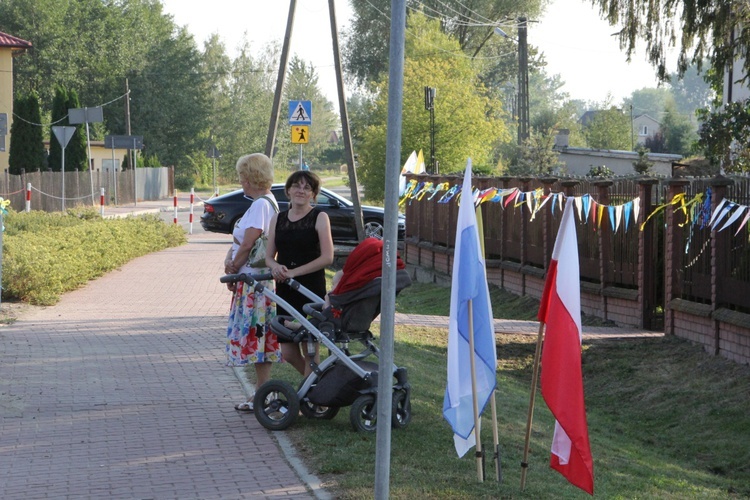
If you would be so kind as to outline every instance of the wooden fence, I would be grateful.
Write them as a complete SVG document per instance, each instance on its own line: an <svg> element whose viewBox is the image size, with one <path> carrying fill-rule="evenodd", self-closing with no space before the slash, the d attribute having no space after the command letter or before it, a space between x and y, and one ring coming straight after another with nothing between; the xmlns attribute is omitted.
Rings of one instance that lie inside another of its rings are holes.
<svg viewBox="0 0 750 500"><path fill-rule="evenodd" d="M583 312L622 324L664 331L701 343L709 351L745 363L750 363L750 233L743 217L737 217L725 230L711 229L706 218L696 217L700 209L710 215L724 197L750 213L750 179L746 177L699 179L664 179L642 178L598 180L580 179L495 177L474 179L474 187L480 190L495 188L506 193L515 187L523 195L481 204L488 278L490 282L521 295L541 296L545 275L562 215L560 207L549 202L533 214L535 189L540 201L554 193L587 198L604 208L594 214L592 208L585 222L576 218L581 278L581 304ZM444 203L444 191L408 199L405 204L407 226L404 258L418 280L438 280L447 282L451 272L458 206L454 199ZM411 175L408 179L418 186L436 185L460 186L461 178L454 176ZM710 208L696 203L683 211L680 204L658 210L640 229L642 224L655 209L672 200L692 200L699 192L710 196ZM630 203L630 212L621 209ZM620 219L618 226L612 215Z"/></svg>
<svg viewBox="0 0 750 500"><path fill-rule="evenodd" d="M101 193L104 189L104 205L122 205L131 204L135 201L153 200L167 198L173 191L173 173L171 168L161 167L159 168L142 168L113 172L107 169L90 172L64 172L64 178L61 172L45 171L30 172L19 175L10 175L6 169L0 181L0 196L4 199L10 200L12 208L19 212L25 210L28 186L31 185L30 199L31 209L52 212L81 205L99 206L101 202Z"/></svg>

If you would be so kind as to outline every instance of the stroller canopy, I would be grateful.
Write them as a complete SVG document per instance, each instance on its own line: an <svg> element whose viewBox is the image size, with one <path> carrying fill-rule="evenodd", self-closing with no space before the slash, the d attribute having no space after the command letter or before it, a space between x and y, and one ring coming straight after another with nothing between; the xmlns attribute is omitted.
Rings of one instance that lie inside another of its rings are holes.
<svg viewBox="0 0 750 500"><path fill-rule="evenodd" d="M382 289L382 255L383 241L375 238L367 238L354 249L349 256L343 268L343 275L338 284L329 295L331 305L330 312L334 318L338 319L342 328L349 331L362 331L367 329L374 318L380 313L380 297ZM411 280L405 269L405 263L397 257L396 289L397 293L411 284Z"/></svg>
<svg viewBox="0 0 750 500"><path fill-rule="evenodd" d="M343 275L339 282L332 292L338 295L361 288L376 278L381 277L382 267L382 254L383 244L382 240L370 237L366 239L354 248L348 257L343 268ZM401 258L397 256L397 270L405 269L405 265Z"/></svg>

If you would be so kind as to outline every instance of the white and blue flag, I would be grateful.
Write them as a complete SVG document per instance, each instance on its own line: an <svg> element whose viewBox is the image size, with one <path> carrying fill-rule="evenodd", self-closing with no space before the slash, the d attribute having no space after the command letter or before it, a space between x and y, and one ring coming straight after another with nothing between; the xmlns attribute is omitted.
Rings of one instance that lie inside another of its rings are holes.
<svg viewBox="0 0 750 500"><path fill-rule="evenodd" d="M443 416L450 424L454 432L454 442L459 458L476 444L474 430L473 396L477 398L480 416L489 401L496 386L496 367L497 361L493 321L486 271L473 199L471 180L471 161L469 158L465 172L459 209L452 276L447 367L447 383L443 408ZM476 395L472 389L470 350L470 329L473 329L476 378Z"/></svg>

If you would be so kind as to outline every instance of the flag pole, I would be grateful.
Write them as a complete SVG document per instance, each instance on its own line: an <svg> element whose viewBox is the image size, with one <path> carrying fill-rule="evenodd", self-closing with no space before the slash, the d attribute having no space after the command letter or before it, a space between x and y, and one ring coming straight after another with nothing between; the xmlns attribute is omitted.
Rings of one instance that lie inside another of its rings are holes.
<svg viewBox="0 0 750 500"><path fill-rule="evenodd" d="M502 477L500 457L498 422L495 396L496 390L493 390L491 394L491 405L493 424L493 438L496 478L498 482L502 482ZM478 204L475 208L475 213L477 221L478 233L483 236L480 239L480 245L482 258L485 258L484 236L483 225L483 221L481 209Z"/></svg>
<svg viewBox="0 0 750 500"><path fill-rule="evenodd" d="M527 425L525 437L525 443L523 457L521 464L521 492L525 489L526 474L528 469L528 462L529 446L535 399L538 378L540 359L542 340L543 339L545 323L540 321L534 361L529 408L527 418Z"/></svg>
<svg viewBox="0 0 750 500"><path fill-rule="evenodd" d="M493 391L491 397L491 407L493 422L493 433L494 455L496 476L497 482L502 482L502 475L500 457L498 422L496 405L495 394L496 391Z"/></svg>
<svg viewBox="0 0 750 500"><path fill-rule="evenodd" d="M470 365L472 390L472 395L474 419L474 428L476 452L475 451L478 481L484 482L484 475L482 455L482 450L480 437L479 414L476 385L475 355L473 319L473 299L468 300L468 318Z"/></svg>

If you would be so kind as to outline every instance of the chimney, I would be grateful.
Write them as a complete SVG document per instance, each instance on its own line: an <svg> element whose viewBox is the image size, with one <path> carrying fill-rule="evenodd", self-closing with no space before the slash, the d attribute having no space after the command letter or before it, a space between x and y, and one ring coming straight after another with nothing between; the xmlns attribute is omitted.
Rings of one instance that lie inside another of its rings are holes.
<svg viewBox="0 0 750 500"><path fill-rule="evenodd" d="M568 147L569 143L569 139L570 129L558 129L555 138L554 149L564 149Z"/></svg>

